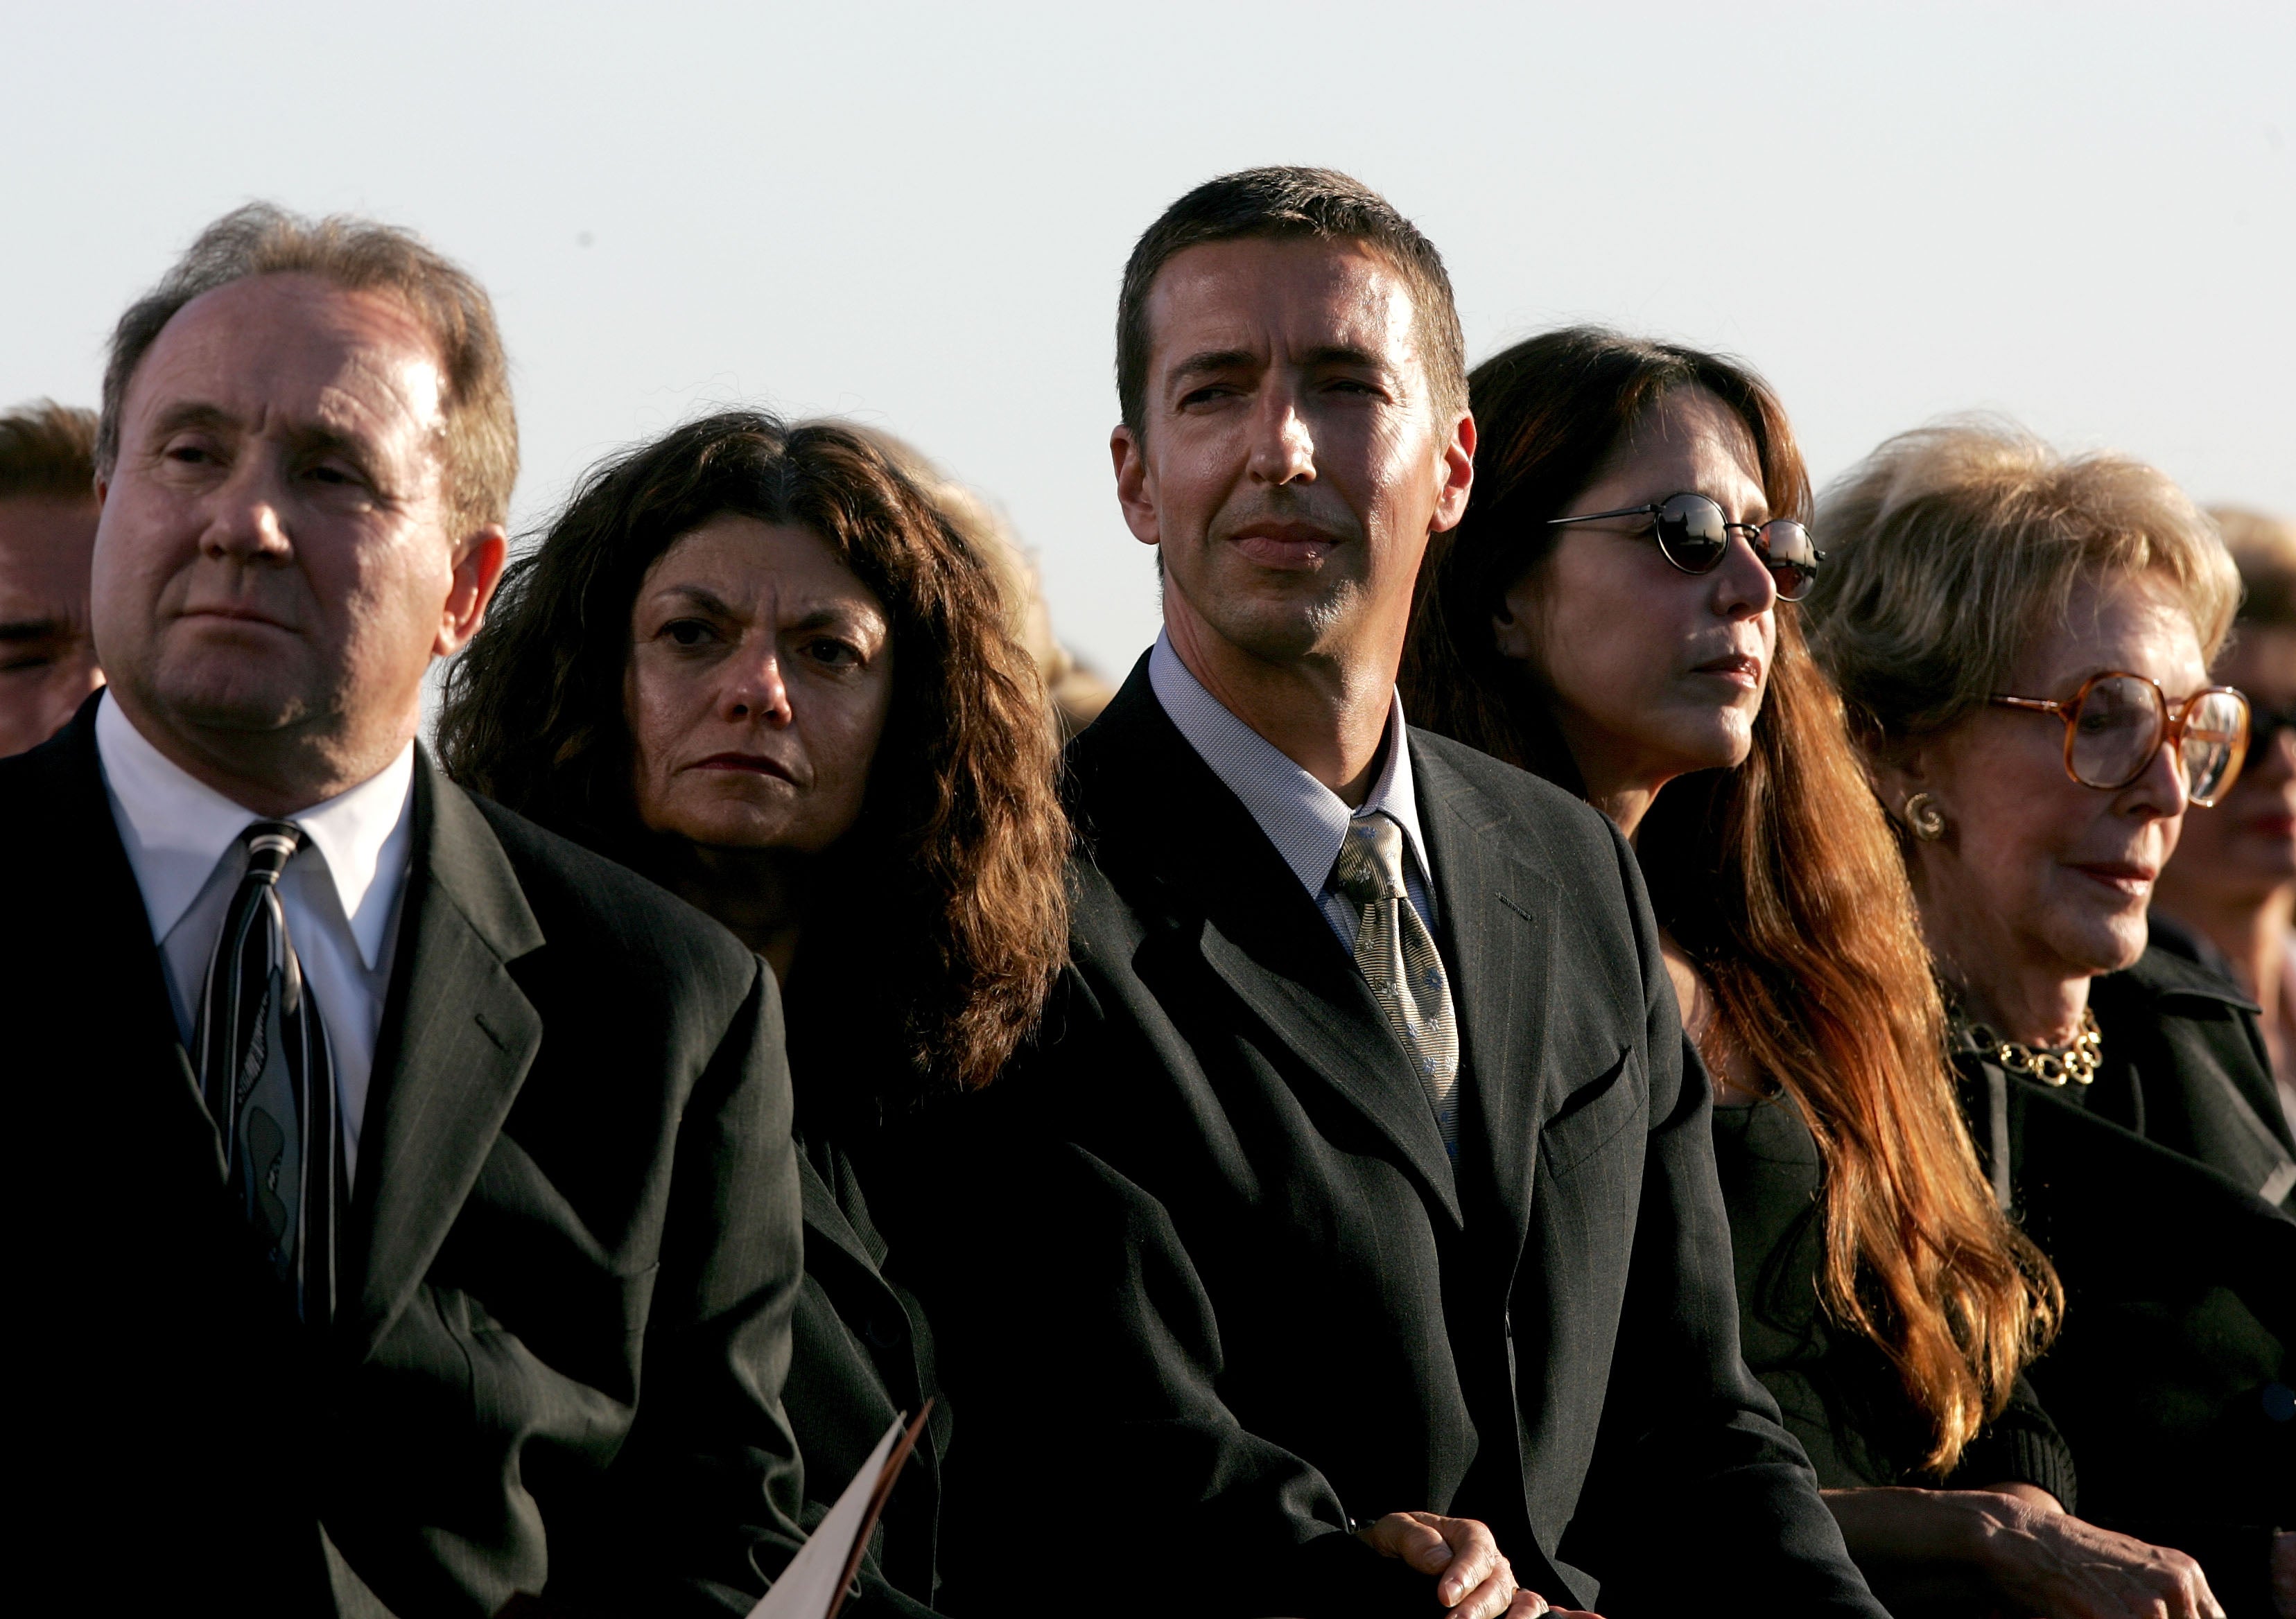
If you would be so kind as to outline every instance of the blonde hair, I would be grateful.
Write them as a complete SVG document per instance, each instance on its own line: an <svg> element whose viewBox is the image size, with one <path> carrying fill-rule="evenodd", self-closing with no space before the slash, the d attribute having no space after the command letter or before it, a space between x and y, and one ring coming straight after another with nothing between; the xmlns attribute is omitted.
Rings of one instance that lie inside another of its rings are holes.
<svg viewBox="0 0 2296 1619"><path fill-rule="evenodd" d="M475 279L409 231L346 215L313 220L268 203L250 203L212 222L154 288L128 307L114 329L102 388L101 420L94 448L97 471L108 477L117 458L126 393L141 360L174 315L198 297L238 281L265 274L298 274L315 275L347 290L393 292L422 320L436 344L447 386L443 405L444 496L449 518L462 533L506 521L520 456L509 372L488 297Z"/></svg>
<svg viewBox="0 0 2296 1619"><path fill-rule="evenodd" d="M2150 574L2169 584L2190 618L2206 658L2212 659L2225 639L2239 600L2240 582L2214 524L2165 473L2117 453L2065 456L2013 422L1973 416L1892 437L1821 495L1815 526L1827 556L1807 610L1812 649L1841 690L1854 725L1868 747L1897 743L1950 727L2001 690L2033 633L2062 621L2079 583Z"/></svg>

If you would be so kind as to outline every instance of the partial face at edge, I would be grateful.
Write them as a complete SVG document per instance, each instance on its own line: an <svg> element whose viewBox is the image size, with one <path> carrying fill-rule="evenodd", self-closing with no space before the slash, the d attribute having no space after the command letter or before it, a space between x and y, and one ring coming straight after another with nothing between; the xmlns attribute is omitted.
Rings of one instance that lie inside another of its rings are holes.
<svg viewBox="0 0 2296 1619"><path fill-rule="evenodd" d="M1159 274L1147 303L1150 355L1142 434L1119 427L1112 441L1121 503L1135 536L1162 550L1168 617L1250 657L1279 663L1332 653L1366 639L1399 644L1427 534L1456 522L1471 476L1472 423L1439 416L1418 349L1414 302L1405 280L1380 256L1354 242L1252 239L1195 246L1175 256Z"/></svg>
<svg viewBox="0 0 2296 1619"><path fill-rule="evenodd" d="M890 618L880 599L810 531L726 513L701 525L674 542L646 574L633 606L624 707L633 742L633 789L637 812L646 828L706 846L816 854L832 846L858 819L892 698L894 659Z"/></svg>
<svg viewBox="0 0 2296 1619"><path fill-rule="evenodd" d="M1557 722L1593 793L1649 789L1689 771L1740 765L1746 758L1775 658L1776 593L1772 577L1743 536L1734 536L1724 560L1709 574L1685 575L1661 554L1645 517L1562 527L1549 554L1509 589L1493 628L1500 653L1524 662L1550 698ZM1707 389L1678 388L1652 405L1559 516L1629 509L1690 492L1712 497L1730 521L1758 525L1770 518L1751 436L1735 413Z"/></svg>
<svg viewBox="0 0 2296 1619"><path fill-rule="evenodd" d="M70 721L80 702L102 683L89 624L91 555L97 513L92 496L75 499L21 495L0 501L0 757L37 746Z"/></svg>
<svg viewBox="0 0 2296 1619"><path fill-rule="evenodd" d="M2242 773L2229 792L2212 808L2196 808L2185 818L2177 850L2161 884L2161 904L2173 910L2182 894L2202 894L2213 904L2262 904L2274 890L2296 882L2296 731L2283 729L2267 741L2253 736ZM2251 624L2239 628L2233 647L2212 673L2215 682L2243 691L2260 723L2261 715L2296 710L2296 629Z"/></svg>

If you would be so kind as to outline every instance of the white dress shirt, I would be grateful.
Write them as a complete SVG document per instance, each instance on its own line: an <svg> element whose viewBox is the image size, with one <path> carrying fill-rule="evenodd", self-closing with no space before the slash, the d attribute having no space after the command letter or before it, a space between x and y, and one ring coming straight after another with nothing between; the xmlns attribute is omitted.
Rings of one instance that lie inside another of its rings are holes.
<svg viewBox="0 0 2296 1619"><path fill-rule="evenodd" d="M414 748L411 741L382 772L342 794L286 818L303 830L307 841L288 863L279 887L289 935L324 1023L332 1051L346 1165L354 1172L411 850ZM160 948L179 1034L191 1043L212 953L247 862L238 837L258 816L183 771L138 732L107 692L95 720L96 744L111 807Z"/></svg>
<svg viewBox="0 0 2296 1619"><path fill-rule="evenodd" d="M1352 953L1363 909L1334 885L1335 865L1351 819L1383 814L1397 822L1404 833L1406 885L1409 901L1432 936L1436 921L1399 694L1392 694L1380 769L1362 805L1355 809L1224 706L1203 687L1173 649L1167 635L1160 634L1150 655L1149 681L1160 705L1196 752L1245 806L1330 923L1344 948Z"/></svg>

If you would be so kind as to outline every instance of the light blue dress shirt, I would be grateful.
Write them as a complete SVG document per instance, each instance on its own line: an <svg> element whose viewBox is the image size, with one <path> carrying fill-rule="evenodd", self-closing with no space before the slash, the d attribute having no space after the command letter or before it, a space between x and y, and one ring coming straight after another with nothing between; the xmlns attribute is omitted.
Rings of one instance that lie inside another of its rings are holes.
<svg viewBox="0 0 2296 1619"><path fill-rule="evenodd" d="M1161 633L1148 661L1151 689L1168 717L1218 777L1235 794L1312 898L1351 956L1362 909L1333 885L1335 863L1351 819L1384 814L1402 829L1406 848L1405 876L1408 899L1432 936L1436 919L1399 695L1392 695L1380 769L1362 805L1354 809L1213 697L1187 667Z"/></svg>

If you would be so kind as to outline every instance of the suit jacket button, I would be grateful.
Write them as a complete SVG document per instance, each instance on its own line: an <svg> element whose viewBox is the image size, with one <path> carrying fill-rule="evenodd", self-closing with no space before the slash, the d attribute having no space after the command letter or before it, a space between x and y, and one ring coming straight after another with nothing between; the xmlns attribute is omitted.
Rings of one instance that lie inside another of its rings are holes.
<svg viewBox="0 0 2296 1619"><path fill-rule="evenodd" d="M864 1335L873 1346L882 1349L890 1348L901 1341L902 1334L899 1328L888 1314L876 1313L870 1316L864 1329Z"/></svg>

